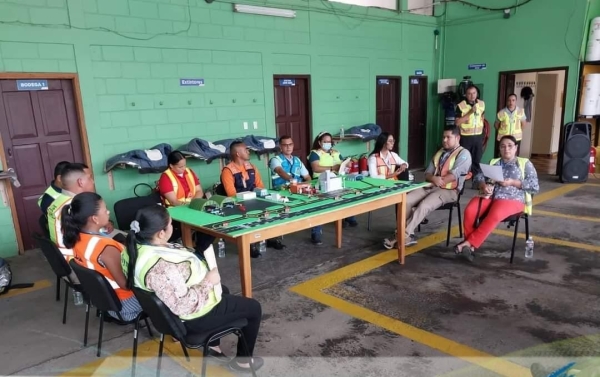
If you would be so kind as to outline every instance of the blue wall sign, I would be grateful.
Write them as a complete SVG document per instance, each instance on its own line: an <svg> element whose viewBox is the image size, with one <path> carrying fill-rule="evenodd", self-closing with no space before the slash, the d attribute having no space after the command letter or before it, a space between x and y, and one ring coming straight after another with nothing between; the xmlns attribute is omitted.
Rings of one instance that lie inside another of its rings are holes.
<svg viewBox="0 0 600 377"><path fill-rule="evenodd" d="M389 85L390 83L389 79L378 79L377 81L378 85Z"/></svg>
<svg viewBox="0 0 600 377"><path fill-rule="evenodd" d="M48 90L48 85L47 80L17 80L17 89L20 90L27 91Z"/></svg>
<svg viewBox="0 0 600 377"><path fill-rule="evenodd" d="M468 67L469 70L482 70L487 68L487 67L486 63L479 63L475 64L469 64Z"/></svg>
<svg viewBox="0 0 600 377"><path fill-rule="evenodd" d="M198 79L180 79L180 86L204 86L205 84L204 79L200 78Z"/></svg>
<svg viewBox="0 0 600 377"><path fill-rule="evenodd" d="M420 76L424 75L424 70L415 70L415 75Z"/></svg>
<svg viewBox="0 0 600 377"><path fill-rule="evenodd" d="M279 79L279 85L282 86L295 86L296 84L296 83L295 79Z"/></svg>

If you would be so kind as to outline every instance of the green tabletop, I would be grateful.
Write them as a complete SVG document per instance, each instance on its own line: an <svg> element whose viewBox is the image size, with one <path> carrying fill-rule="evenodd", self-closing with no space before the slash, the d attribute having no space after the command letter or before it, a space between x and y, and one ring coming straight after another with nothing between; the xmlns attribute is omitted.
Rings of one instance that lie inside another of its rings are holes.
<svg viewBox="0 0 600 377"><path fill-rule="evenodd" d="M312 196L292 194L288 191L280 191L268 190L272 193L277 193L290 199L287 203L272 201L273 205L267 208L268 217L264 217L264 211L247 212L247 216L239 215L223 216L202 211L192 209L187 206L169 207L169 212L173 220L189 224L196 227L210 228L221 233L234 237L282 224L286 222L323 214L333 210L348 208L358 204L368 203L388 196L410 191L420 187L429 186L428 182L417 183L415 182L397 181L369 178L365 178L361 181L344 180L344 189L352 190L337 197ZM257 200L270 201L265 199L257 198ZM287 206L289 211L284 211Z"/></svg>

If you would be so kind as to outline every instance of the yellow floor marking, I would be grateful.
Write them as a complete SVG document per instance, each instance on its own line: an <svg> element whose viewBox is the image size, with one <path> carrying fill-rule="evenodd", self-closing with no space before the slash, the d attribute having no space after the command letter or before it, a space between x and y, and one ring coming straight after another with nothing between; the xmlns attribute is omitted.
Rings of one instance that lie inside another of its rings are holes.
<svg viewBox="0 0 600 377"><path fill-rule="evenodd" d="M19 289L21 288L15 289L10 289L7 293L0 296L0 299L4 299L32 292L53 286L52 282L46 279L45 279L34 282L34 287Z"/></svg>
<svg viewBox="0 0 600 377"><path fill-rule="evenodd" d="M531 376L529 369L432 333L415 327L393 318L385 316L355 304L327 294L321 291L344 281L364 274L388 263L397 261L397 249L386 251L352 264L324 274L290 288L294 292L326 305L351 316L379 326L400 335L438 350L442 352L462 359L504 376ZM407 248L407 256L442 242L446 239L446 231L443 230L421 239L417 245ZM539 204L576 190L584 186L579 184L562 186L534 197L534 204ZM494 233L512 237L513 232L498 230ZM452 237L456 235L459 226L454 226L451 231ZM549 242L544 237L535 237L543 242ZM406 265L398 268L410 268L410 260ZM577 245L572 247L589 246L571 243ZM568 246L572 245L563 243Z"/></svg>
<svg viewBox="0 0 600 377"><path fill-rule="evenodd" d="M599 217L595 217L579 216L566 214L555 212L536 209L535 209L533 213L535 215L539 215L564 218L575 220L580 220L594 222L600 222L600 218Z"/></svg>
<svg viewBox="0 0 600 377"><path fill-rule="evenodd" d="M563 246L591 251L596 252L600 252L600 246L586 244L564 240L551 238L531 234L535 241L540 241L543 243L548 243ZM493 231L494 234L512 237L514 236L514 231L502 230L497 229ZM525 234L520 232L519 232L517 237L521 239L525 239Z"/></svg>

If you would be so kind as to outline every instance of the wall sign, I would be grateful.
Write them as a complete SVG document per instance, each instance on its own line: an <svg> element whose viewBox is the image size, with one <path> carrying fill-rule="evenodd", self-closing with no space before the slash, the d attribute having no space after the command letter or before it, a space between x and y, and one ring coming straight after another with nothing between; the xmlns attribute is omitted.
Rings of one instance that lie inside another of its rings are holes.
<svg viewBox="0 0 600 377"><path fill-rule="evenodd" d="M296 83L295 79L279 79L279 85L282 86L295 86L296 84Z"/></svg>
<svg viewBox="0 0 600 377"><path fill-rule="evenodd" d="M200 87L205 85L204 79L200 78L196 79L180 79L180 86L198 86Z"/></svg>
<svg viewBox="0 0 600 377"><path fill-rule="evenodd" d="M17 89L20 91L31 91L44 90L48 90L48 85L47 80L17 80Z"/></svg>
<svg viewBox="0 0 600 377"><path fill-rule="evenodd" d="M469 70L483 70L487 68L487 67L486 63L479 63L475 64L469 64L468 67Z"/></svg>
<svg viewBox="0 0 600 377"><path fill-rule="evenodd" d="M420 76L424 75L424 70L415 70L415 75Z"/></svg>
<svg viewBox="0 0 600 377"><path fill-rule="evenodd" d="M410 83L414 85L418 85L419 84L419 80L417 79L410 79Z"/></svg>
<svg viewBox="0 0 600 377"><path fill-rule="evenodd" d="M388 85L390 84L389 79L378 79L377 81L378 85Z"/></svg>

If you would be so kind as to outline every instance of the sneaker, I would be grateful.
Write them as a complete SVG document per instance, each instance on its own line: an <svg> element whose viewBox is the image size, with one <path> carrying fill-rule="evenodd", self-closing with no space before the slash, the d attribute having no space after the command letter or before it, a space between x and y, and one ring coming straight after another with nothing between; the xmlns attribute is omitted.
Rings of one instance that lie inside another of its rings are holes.
<svg viewBox="0 0 600 377"><path fill-rule="evenodd" d="M384 247L389 250L394 248L395 244L397 243L397 239L395 237L390 239L385 238L383 243Z"/></svg>
<svg viewBox="0 0 600 377"><path fill-rule="evenodd" d="M266 242L266 246L269 247L273 248L277 250L281 250L287 247L282 243L280 239L276 238L277 239L268 239Z"/></svg>
<svg viewBox="0 0 600 377"><path fill-rule="evenodd" d="M316 235L311 235L311 243L314 245L322 245L321 235L319 234L314 234Z"/></svg>
<svg viewBox="0 0 600 377"><path fill-rule="evenodd" d="M405 244L405 246L409 246L416 245L417 243L417 241L415 235L408 235L410 236L406 237Z"/></svg>
<svg viewBox="0 0 600 377"><path fill-rule="evenodd" d="M229 367L234 371L250 373L252 372L250 368L248 367L241 367L237 362L238 358L234 358L229 364ZM254 368L254 372L260 369L264 364L264 360L260 357L252 357L252 364Z"/></svg>
<svg viewBox="0 0 600 377"><path fill-rule="evenodd" d="M464 246L460 254L463 258L470 262L473 262L475 257L474 251L471 248L465 247Z"/></svg>

